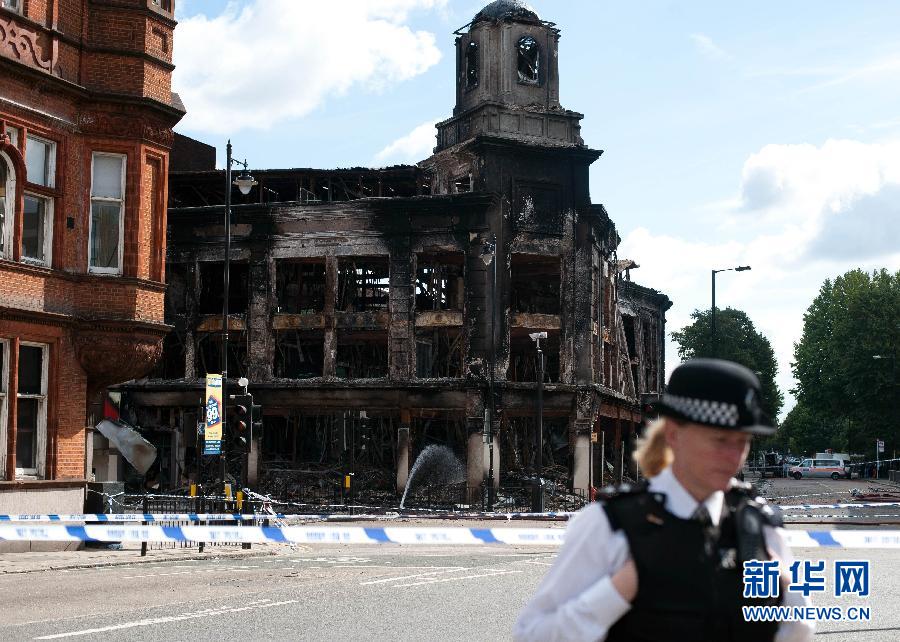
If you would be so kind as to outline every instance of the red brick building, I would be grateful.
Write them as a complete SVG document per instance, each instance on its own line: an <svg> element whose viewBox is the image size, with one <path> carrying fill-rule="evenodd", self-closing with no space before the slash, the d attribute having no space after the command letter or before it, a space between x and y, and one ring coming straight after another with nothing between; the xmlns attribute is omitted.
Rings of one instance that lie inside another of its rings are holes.
<svg viewBox="0 0 900 642"><path fill-rule="evenodd" d="M164 271L168 158L175 125L185 113L178 96L171 91L173 21L173 0L0 0L0 513L80 511L86 475L86 428L95 423L94 406L105 386L144 375L158 358L168 326L163 323Z"/></svg>

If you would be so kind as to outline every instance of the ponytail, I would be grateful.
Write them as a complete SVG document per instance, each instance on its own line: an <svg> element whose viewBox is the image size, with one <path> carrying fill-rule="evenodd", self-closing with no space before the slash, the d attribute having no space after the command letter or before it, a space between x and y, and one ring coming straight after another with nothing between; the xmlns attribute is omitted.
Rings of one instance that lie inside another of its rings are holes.
<svg viewBox="0 0 900 642"><path fill-rule="evenodd" d="M638 445L633 456L644 476L649 477L657 475L673 461L673 454L666 441L665 432L666 420L658 419L648 424L643 438L638 441Z"/></svg>

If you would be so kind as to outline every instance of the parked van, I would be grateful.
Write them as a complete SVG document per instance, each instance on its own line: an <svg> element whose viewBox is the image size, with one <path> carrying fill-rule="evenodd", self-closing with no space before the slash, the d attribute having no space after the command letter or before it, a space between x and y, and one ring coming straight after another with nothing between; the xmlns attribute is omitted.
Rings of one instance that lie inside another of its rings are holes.
<svg viewBox="0 0 900 642"><path fill-rule="evenodd" d="M823 478L830 477L833 479L846 478L850 478L849 467L845 467L843 461L836 459L803 459L799 465L794 466L789 469L789 475L798 480L804 477L815 478Z"/></svg>

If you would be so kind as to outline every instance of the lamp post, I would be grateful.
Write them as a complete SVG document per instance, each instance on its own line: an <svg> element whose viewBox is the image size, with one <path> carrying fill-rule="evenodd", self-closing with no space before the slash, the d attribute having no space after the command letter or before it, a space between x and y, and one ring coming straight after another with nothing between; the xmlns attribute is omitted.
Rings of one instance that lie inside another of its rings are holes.
<svg viewBox="0 0 900 642"><path fill-rule="evenodd" d="M540 344L540 339L547 339L547 332L537 332L529 335L536 345L537 353L537 409L535 443L535 477L532 504L532 513L544 513L542 478L543 430L542 426L543 404L544 364L544 356Z"/></svg>
<svg viewBox="0 0 900 642"><path fill-rule="evenodd" d="M486 266L492 265L491 298L491 324L489 370L489 419L486 437L488 445L489 455L488 488L488 510L493 510L494 504L494 446L493 442L495 417L496 413L494 385L495 373L495 350L496 316L497 266L496 256L497 252L496 243L496 235L492 234L490 239L483 244L481 258Z"/></svg>
<svg viewBox="0 0 900 642"><path fill-rule="evenodd" d="M715 270L711 270L711 276L712 286L711 291L712 295L711 310L711 347L712 357L717 357L716 315L715 288L716 278L716 274L721 272L732 271L740 272L750 270L751 266L740 266L730 268Z"/></svg>
<svg viewBox="0 0 900 642"><path fill-rule="evenodd" d="M891 384L890 395L894 402L894 406L892 415L895 422L898 421L898 412L900 412L900 397L897 393L896 368L896 355L889 355L877 354L872 357L875 360L890 360L891 364ZM889 435L896 449L896 429ZM876 460L878 460L878 448L876 444ZM895 466L892 462L891 466Z"/></svg>
<svg viewBox="0 0 900 642"><path fill-rule="evenodd" d="M232 144L228 139L226 151L225 222L225 240L222 330L222 350L221 354L222 388L221 394L223 406L227 404L228 397L227 386L228 325L229 313L230 270L231 230L231 197L232 185L237 186L243 195L247 195L257 183L247 171L247 161L235 161L232 157ZM227 424L227 412L223 412L221 420L223 437L222 442L223 446L220 452L220 470L224 493L224 487L226 475L226 456L224 447ZM232 164L239 164L243 166L243 170L240 176L232 182Z"/></svg>

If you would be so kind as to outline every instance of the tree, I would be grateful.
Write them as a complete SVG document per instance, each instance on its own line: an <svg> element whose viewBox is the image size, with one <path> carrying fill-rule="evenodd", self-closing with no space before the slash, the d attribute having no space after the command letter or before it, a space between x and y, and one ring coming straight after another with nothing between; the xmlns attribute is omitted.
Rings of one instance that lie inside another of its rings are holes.
<svg viewBox="0 0 900 642"><path fill-rule="evenodd" d="M795 344L792 368L797 385L793 392L815 423L839 427L844 432L846 447L856 452L874 456L875 438L885 439L886 455L900 448L897 425L900 403L897 377L900 346L900 271L893 274L883 269L868 273L858 269L824 282L804 316L804 327L801 340ZM823 439L818 448L840 447ZM826 438L837 439L839 434L828 434Z"/></svg>
<svg viewBox="0 0 900 642"><path fill-rule="evenodd" d="M682 360L700 357L715 357L737 362L755 372L759 378L762 388L761 405L764 411L772 420L776 419L783 403L783 396L776 383L777 364L772 346L768 339L757 331L752 321L745 312L732 308L716 311L716 330L717 342L714 356L711 338L711 318L710 311L695 310L691 316L693 323L672 334L673 339L679 344L678 353Z"/></svg>

